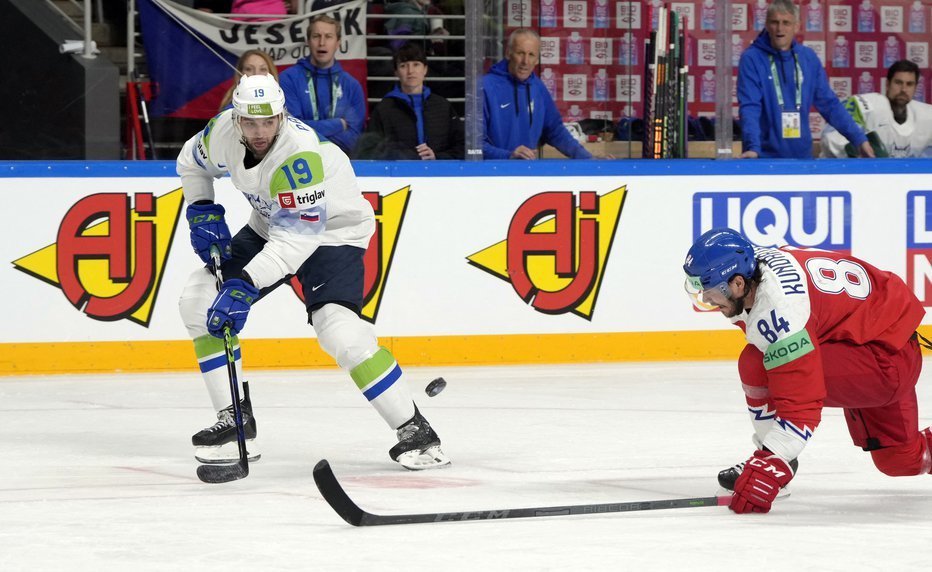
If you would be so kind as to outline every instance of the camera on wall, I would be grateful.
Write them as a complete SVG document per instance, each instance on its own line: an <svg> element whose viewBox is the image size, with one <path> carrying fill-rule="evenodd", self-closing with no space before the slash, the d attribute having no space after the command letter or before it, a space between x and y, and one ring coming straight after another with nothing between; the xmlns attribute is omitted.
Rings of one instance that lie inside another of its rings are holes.
<svg viewBox="0 0 932 572"><path fill-rule="evenodd" d="M85 44L84 40L65 40L59 47L60 54L84 53ZM93 55L99 54L100 52L95 41L90 41L91 53Z"/></svg>

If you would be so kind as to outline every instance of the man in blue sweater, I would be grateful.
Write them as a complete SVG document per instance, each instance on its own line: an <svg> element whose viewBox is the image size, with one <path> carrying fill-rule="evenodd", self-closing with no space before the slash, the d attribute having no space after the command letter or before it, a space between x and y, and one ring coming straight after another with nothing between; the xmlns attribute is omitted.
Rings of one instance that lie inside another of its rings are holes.
<svg viewBox="0 0 932 572"><path fill-rule="evenodd" d="M307 32L307 43L310 49L310 57L303 58L280 74L280 86L285 93L286 107L290 114L312 127L316 132L337 145L347 154L351 153L364 126L366 107L362 89L358 81L343 69L334 57L341 38L341 24L330 16L322 15L311 18Z"/></svg>
<svg viewBox="0 0 932 572"><path fill-rule="evenodd" d="M858 148L862 157L875 157L865 135L848 113L829 85L825 71L814 51L796 42L793 38L799 29L798 10L791 0L774 0L768 8L765 28L740 58L737 87L743 143L742 158L790 158L811 159L813 155L812 135L809 123L809 110L813 105L826 120Z"/></svg>
<svg viewBox="0 0 932 572"><path fill-rule="evenodd" d="M495 64L483 78L485 134L483 153L485 159L538 159L537 147L547 142L568 157L575 159L589 159L593 156L575 140L566 128L552 98L544 85L534 72L539 60L540 50L540 39L537 33L529 29L517 29L510 35L505 59Z"/></svg>

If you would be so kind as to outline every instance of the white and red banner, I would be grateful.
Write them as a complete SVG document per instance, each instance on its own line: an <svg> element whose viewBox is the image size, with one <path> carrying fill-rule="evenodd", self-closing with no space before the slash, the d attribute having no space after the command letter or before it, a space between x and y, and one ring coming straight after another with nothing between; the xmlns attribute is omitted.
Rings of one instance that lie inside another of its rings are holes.
<svg viewBox="0 0 932 572"><path fill-rule="evenodd" d="M164 116L207 119L216 114L222 98L232 84L236 61L243 52L256 48L267 53L280 71L309 55L306 33L309 19L320 14L328 14L340 22L342 37L336 56L343 68L366 86L366 1L352 0L334 7L275 20L256 21L252 18L234 19L203 12L166 0L137 0L149 74L157 86L157 93L148 110L154 116Z"/></svg>

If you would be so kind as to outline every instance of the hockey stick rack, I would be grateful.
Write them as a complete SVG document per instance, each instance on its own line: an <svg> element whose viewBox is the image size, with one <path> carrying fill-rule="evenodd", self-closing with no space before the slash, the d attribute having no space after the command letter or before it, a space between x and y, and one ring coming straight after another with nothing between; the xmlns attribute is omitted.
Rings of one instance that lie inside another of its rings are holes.
<svg viewBox="0 0 932 572"><path fill-rule="evenodd" d="M234 415L234 420L237 432L237 439L239 458L236 463L219 465L207 464L198 466L196 472L199 479L206 483L218 484L245 478L249 474L248 455L245 440L245 433L239 392L236 374L235 358L229 322L223 327L224 337L224 347ZM220 253L217 247L211 246L212 262L219 292L222 283L222 278L220 268ZM248 388L244 383L244 392L248 393Z"/></svg>
<svg viewBox="0 0 932 572"><path fill-rule="evenodd" d="M689 41L687 20L666 3L657 8L657 29L650 31L646 46L643 93L645 126L642 157L653 159L686 158L688 154L687 131L688 112L687 105L688 49ZM653 6L649 4L646 18L648 23L653 22Z"/></svg>
<svg viewBox="0 0 932 572"><path fill-rule="evenodd" d="M731 496L674 499L666 500L592 504L458 512L444 512L398 515L379 515L367 512L361 508L349 497L336 478L327 460L320 460L313 470L314 480L324 499L349 524L357 527L368 526L426 523L452 521L493 520L535 517L549 517L597 514L679 508L688 508L729 505Z"/></svg>

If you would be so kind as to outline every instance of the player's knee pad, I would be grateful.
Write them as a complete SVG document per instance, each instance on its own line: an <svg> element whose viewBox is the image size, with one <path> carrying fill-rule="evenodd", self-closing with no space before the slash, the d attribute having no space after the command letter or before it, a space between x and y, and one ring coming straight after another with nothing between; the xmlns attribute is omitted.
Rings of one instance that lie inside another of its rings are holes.
<svg viewBox="0 0 932 572"><path fill-rule="evenodd" d="M337 361L338 365L342 368L349 371L374 355L379 350L377 338L371 325L362 320L355 312L341 305L331 303L323 306L312 313L312 319L319 343L322 349Z"/></svg>
<svg viewBox="0 0 932 572"><path fill-rule="evenodd" d="M182 292L179 302L179 311L189 334L193 338L207 334L206 323L206 315L208 309L216 297L216 281L213 275L205 268L201 268L192 273Z"/></svg>
<svg viewBox="0 0 932 572"><path fill-rule="evenodd" d="M886 475L895 477L900 476L913 476L928 473L932 468L932 454L929 442L925 435L919 434L914 439L907 443L870 451L875 466Z"/></svg>

